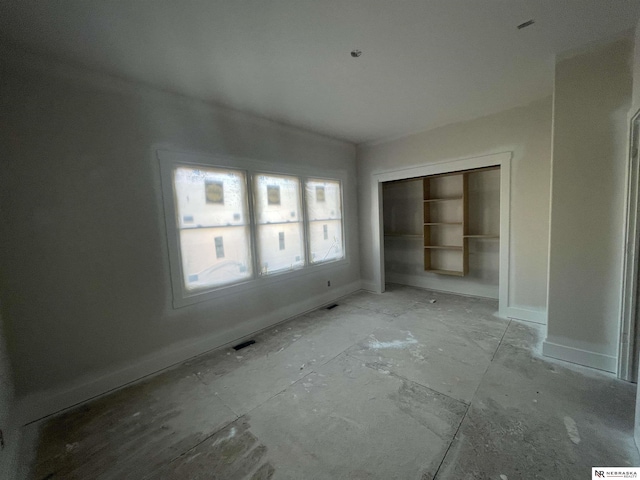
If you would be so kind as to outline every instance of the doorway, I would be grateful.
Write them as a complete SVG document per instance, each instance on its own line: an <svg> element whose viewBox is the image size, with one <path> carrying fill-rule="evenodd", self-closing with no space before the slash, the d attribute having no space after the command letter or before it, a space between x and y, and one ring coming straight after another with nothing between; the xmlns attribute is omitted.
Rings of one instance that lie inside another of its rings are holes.
<svg viewBox="0 0 640 480"><path fill-rule="evenodd" d="M626 211L626 231L623 272L623 282L621 304L621 321L620 342L618 360L618 377L624 380L636 382L638 377L638 366L640 342L640 338L638 299L638 290L640 286L639 276L640 272L639 264L640 256L640 224L639 211L640 207L639 188L640 177L639 172L640 122L640 110L631 117L630 125Z"/></svg>
<svg viewBox="0 0 640 480"><path fill-rule="evenodd" d="M469 296L498 299L499 288L500 202L500 167L487 167L478 169L383 183L383 200L385 275L386 282Z"/></svg>
<svg viewBox="0 0 640 480"><path fill-rule="evenodd" d="M500 167L500 196L499 221L499 273L498 288L499 316L506 318L513 315L509 315L509 293L510 207L511 151L489 155L446 161L399 170L382 172L372 175L373 217L378 219L373 222L373 229L374 251L378 253L375 257L374 271L376 291L380 293L384 292L386 275L385 271L383 199L383 183L388 182L449 174L470 170L475 170L490 167Z"/></svg>

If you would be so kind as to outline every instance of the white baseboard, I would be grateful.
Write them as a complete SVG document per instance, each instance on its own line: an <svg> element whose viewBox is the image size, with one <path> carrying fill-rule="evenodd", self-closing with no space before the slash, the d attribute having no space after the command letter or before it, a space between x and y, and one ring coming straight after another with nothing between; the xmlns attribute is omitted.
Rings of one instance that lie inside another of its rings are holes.
<svg viewBox="0 0 640 480"><path fill-rule="evenodd" d="M17 413L21 426L85 402L89 400L194 357L232 343L301 314L315 309L361 289L361 282L357 281L284 307L261 316L243 322L234 328L170 346L143 357L134 363L104 372L85 376L66 386L35 393L17 400Z"/></svg>
<svg viewBox="0 0 640 480"><path fill-rule="evenodd" d="M528 309L517 307L510 307L512 306L506 308L506 314L507 318L511 318L545 325L547 324L547 316L546 312L542 311Z"/></svg>
<svg viewBox="0 0 640 480"><path fill-rule="evenodd" d="M498 299L498 285L487 285L470 281L461 281L460 278L432 274L428 275L417 275L401 274L390 272L386 272L386 282L412 286L442 292L478 297Z"/></svg>
<svg viewBox="0 0 640 480"><path fill-rule="evenodd" d="M594 352L579 348L569 346L557 343L560 340L551 341L549 336L543 343L543 355L573 363L613 373L617 373L617 357Z"/></svg>

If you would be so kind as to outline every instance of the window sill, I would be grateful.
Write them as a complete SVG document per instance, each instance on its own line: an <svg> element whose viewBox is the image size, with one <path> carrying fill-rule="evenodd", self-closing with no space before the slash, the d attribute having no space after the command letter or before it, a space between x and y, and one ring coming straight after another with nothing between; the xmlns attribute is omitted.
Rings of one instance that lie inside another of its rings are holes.
<svg viewBox="0 0 640 480"><path fill-rule="evenodd" d="M292 271L284 271L264 276L259 276L256 278L239 283L220 287L210 290L189 293L185 291L179 286L176 290L184 292L182 298L174 296L173 301L173 308L177 309L205 302L226 296L235 295L258 288L265 287L287 281L322 272L337 267L344 266L349 264L349 260L345 258L340 260L332 261L309 265Z"/></svg>

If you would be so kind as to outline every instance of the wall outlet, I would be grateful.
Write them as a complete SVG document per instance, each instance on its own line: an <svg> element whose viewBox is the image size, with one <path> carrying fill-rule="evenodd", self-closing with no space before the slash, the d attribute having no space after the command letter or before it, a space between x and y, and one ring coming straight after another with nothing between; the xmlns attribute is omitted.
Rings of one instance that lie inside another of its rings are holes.
<svg viewBox="0 0 640 480"><path fill-rule="evenodd" d="M329 279L327 282L327 287L330 287L331 285L331 283Z"/></svg>

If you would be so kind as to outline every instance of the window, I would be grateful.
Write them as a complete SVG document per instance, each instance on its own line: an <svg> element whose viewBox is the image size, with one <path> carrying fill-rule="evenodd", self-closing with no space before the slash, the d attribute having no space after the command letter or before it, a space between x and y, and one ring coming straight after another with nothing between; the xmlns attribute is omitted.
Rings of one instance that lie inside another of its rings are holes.
<svg viewBox="0 0 640 480"><path fill-rule="evenodd" d="M304 176L305 169L288 166L285 173L265 172L267 164L242 159L216 158L158 150L160 163L174 306L180 307L218 296L242 291L261 284L278 281L275 277L304 275L313 272L318 264L327 264L345 259L343 226L342 183L344 172L336 172L333 180Z"/></svg>
<svg viewBox="0 0 640 480"><path fill-rule="evenodd" d="M309 235L310 259L311 263L320 263L344 258L342 223L342 202L341 185L339 181L314 179L309 179L306 183L306 204Z"/></svg>
<svg viewBox="0 0 640 480"><path fill-rule="evenodd" d="M256 215L258 254L260 266L259 273L265 275L303 267L305 255L304 238L300 201L300 181L297 177L257 174L254 179L255 217Z"/></svg>
<svg viewBox="0 0 640 480"><path fill-rule="evenodd" d="M179 166L174 171L174 190L184 285L187 290L195 290L231 284L252 277L249 219L246 190L246 174L241 171L225 169Z"/></svg>

